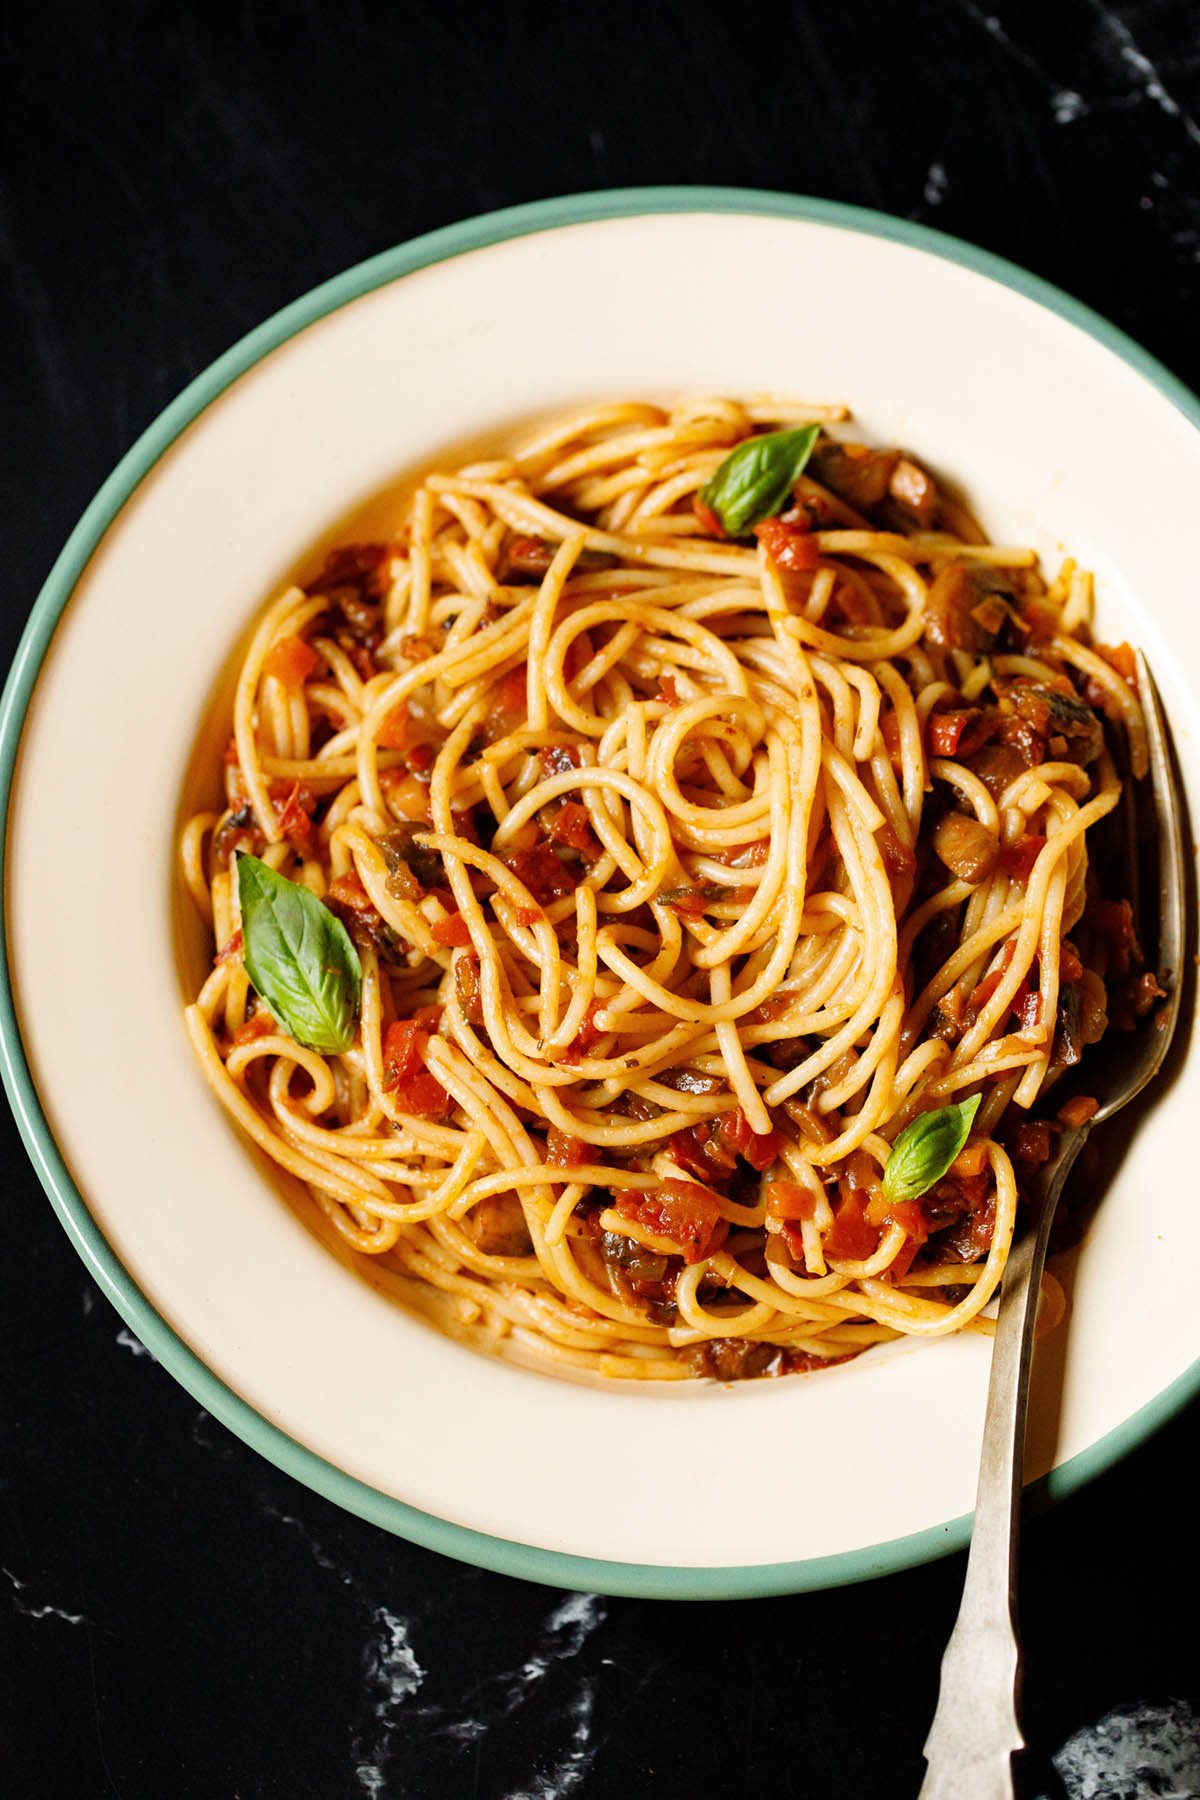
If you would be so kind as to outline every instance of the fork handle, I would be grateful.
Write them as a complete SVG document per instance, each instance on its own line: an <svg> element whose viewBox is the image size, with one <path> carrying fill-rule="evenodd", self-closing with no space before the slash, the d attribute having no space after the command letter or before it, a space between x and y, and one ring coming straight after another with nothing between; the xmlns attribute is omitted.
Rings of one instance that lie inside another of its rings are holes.
<svg viewBox="0 0 1200 1800"><path fill-rule="evenodd" d="M962 1601L942 1662L938 1704L924 1750L928 1770L918 1800L1013 1800L1012 1756L1024 1746L1018 1713L1021 1658L1016 1626L1016 1560L1026 1413L1037 1301L1051 1223L1061 1188L1086 1133L1069 1134L1037 1215L1013 1242L1004 1274L991 1365L974 1520Z"/></svg>

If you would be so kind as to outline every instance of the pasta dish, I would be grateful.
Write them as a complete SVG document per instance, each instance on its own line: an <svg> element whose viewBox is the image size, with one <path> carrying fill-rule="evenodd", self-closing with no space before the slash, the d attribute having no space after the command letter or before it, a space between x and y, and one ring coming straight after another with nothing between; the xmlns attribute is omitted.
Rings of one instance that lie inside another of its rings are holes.
<svg viewBox="0 0 1200 1800"><path fill-rule="evenodd" d="M386 539L342 544L262 612L241 663L213 806L185 820L179 844L185 884L212 934L213 967L185 1017L204 1074L238 1126L306 1192L349 1247L392 1268L413 1304L456 1335L550 1367L641 1379L732 1378L824 1368L894 1336L987 1330L1023 1187L1094 1104L1078 1094L1054 1111L1053 1087L1107 1028L1129 1028L1160 996L1140 961L1129 905L1099 892L1088 836L1121 794L1104 722L1119 728L1135 775L1146 766L1133 653L1091 640L1092 578L1069 560L1050 576L1029 548L991 544L959 495L908 453L853 442L844 411L778 400L598 405L533 432L504 455L432 471L405 491Z"/></svg>

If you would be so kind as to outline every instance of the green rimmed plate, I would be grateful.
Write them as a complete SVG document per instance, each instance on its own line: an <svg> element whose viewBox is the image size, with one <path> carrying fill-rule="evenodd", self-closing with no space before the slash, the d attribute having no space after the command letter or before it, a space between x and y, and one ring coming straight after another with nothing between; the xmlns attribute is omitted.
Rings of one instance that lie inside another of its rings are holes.
<svg viewBox="0 0 1200 1800"><path fill-rule="evenodd" d="M1196 793L1200 634L1188 603L1189 502L1200 476L1200 405L1114 328L1028 275L925 229L817 201L686 188L586 196L495 214L405 245L327 284L252 334L188 389L126 457L80 522L39 600L10 676L0 721L7 802L4 1076L27 1146L69 1235L124 1318L201 1403L277 1463L353 1511L447 1553L526 1577L617 1592L726 1597L833 1584L921 1561L965 1541L986 1375L986 1346L976 1341L893 1348L817 1377L724 1390L641 1392L560 1382L478 1357L411 1319L324 1245L270 1184L204 1090L183 1038L173 914L173 837L178 792L215 672L280 574L328 524L437 447L531 413L603 395L775 390L849 402L870 436L906 443L968 486L994 534L1070 550L1099 571L1105 631L1143 641L1160 671L1191 791ZM1030 1460L1053 1496L1074 1487L1137 1442L1199 1386L1188 1274L1200 1252L1200 1225L1180 1184L1200 1083L1191 1058L1124 1159L1078 1265L1070 1330L1043 1360ZM108 1052L83 1083L73 1051L80 1018L104 1020ZM102 802L83 821L60 810L82 756ZM1137 458L1113 461L1113 419Z"/></svg>

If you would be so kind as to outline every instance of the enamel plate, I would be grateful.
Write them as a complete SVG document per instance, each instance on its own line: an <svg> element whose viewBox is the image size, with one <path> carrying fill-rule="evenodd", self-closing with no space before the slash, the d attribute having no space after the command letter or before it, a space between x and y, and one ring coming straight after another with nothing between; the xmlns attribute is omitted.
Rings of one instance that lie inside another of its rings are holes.
<svg viewBox="0 0 1200 1800"><path fill-rule="evenodd" d="M180 790L215 681L254 614L313 542L397 474L523 417L606 397L769 392L848 403L867 438L902 445L963 483L995 540L1071 554L1098 573L1100 636L1142 643L1157 673L1196 814L1200 797L1200 616L1195 589L1200 403L1103 320L1026 274L928 230L835 205L753 193L683 189L601 194L503 212L417 240L329 283L249 336L184 393L125 458L80 523L39 599L3 698L2 769L10 782L5 895L10 996L3 1023L4 1078L31 1156L69 1235L120 1314L194 1397L262 1453L342 1506L448 1554L545 1582L662 1596L738 1596L835 1584L922 1561L966 1540L989 1359L983 1338L889 1346L819 1375L731 1386L588 1385L523 1370L442 1338L319 1236L310 1209L282 1193L207 1092L184 1037L182 969L195 966L174 871ZM1070 1321L1043 1347L1033 1404L1029 1472L1062 1495L1133 1447L1200 1386L1195 1299L1200 1223L1194 1188L1200 1059L1183 1055L1122 1153L1073 1271ZM86 768L89 805L67 804Z"/></svg>

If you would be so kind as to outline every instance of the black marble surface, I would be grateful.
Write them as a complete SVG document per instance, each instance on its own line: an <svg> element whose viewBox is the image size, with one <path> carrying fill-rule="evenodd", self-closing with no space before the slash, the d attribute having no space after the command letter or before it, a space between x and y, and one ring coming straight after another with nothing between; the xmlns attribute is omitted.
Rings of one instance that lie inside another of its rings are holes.
<svg viewBox="0 0 1200 1800"><path fill-rule="evenodd" d="M454 7L335 3L171 5L26 1L6 14L0 116L0 632L6 661L60 542L119 454L187 380L266 314L348 264L425 229L492 207L569 190L665 181L762 185L860 202L938 225L1016 259L1095 305L1200 387L1200 15L1182 2L1015 4L658 5ZM158 1369L95 1291L58 1227L5 1113L0 1171L4 1416L0 1564L5 1653L0 1670L0 1788L14 1797L228 1800L751 1796L884 1800L916 1794L940 1651L959 1597L961 1557L854 1589L753 1603L686 1607L562 1594L454 1565L342 1514L243 1448ZM1194 1407L1118 1468L1026 1530L1024 1563L1029 1795L1095 1800L1200 1795ZM81 1020L80 1061L103 1054L103 1022ZM82 769L75 805L96 804Z"/></svg>

